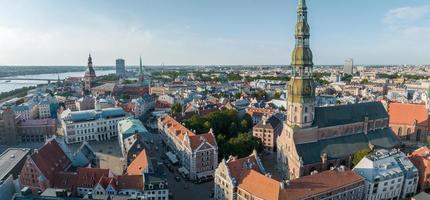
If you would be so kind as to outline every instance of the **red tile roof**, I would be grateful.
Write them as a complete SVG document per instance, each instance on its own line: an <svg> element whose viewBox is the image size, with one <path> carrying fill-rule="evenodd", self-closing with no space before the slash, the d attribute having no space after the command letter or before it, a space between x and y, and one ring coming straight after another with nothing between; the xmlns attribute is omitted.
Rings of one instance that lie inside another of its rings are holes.
<svg viewBox="0 0 430 200"><path fill-rule="evenodd" d="M349 170L344 171L332 170L326 171L292 180L288 186L284 189L285 195L287 200L293 200L302 199L313 196L334 191L352 184L360 183L364 184L364 180L361 176L354 172Z"/></svg>
<svg viewBox="0 0 430 200"><path fill-rule="evenodd" d="M142 175L119 175L121 176L117 176L117 187L120 189L134 189L143 190L144 188L144 180Z"/></svg>
<svg viewBox="0 0 430 200"><path fill-rule="evenodd" d="M116 183L117 181L115 177L101 177L98 183L99 184L105 189L109 186L107 185L111 185L115 190L116 186Z"/></svg>
<svg viewBox="0 0 430 200"><path fill-rule="evenodd" d="M148 158L146 152L146 151L144 148L138 155L130 164L127 168L127 174L130 175L142 175L144 170L148 168Z"/></svg>
<svg viewBox="0 0 430 200"><path fill-rule="evenodd" d="M55 175L53 186L55 188L60 188L67 189L70 191L75 191L77 183L78 175L76 172L57 172Z"/></svg>
<svg viewBox="0 0 430 200"><path fill-rule="evenodd" d="M77 171L78 174L77 187L91 188L95 186L100 180L103 177L109 177L111 176L110 171L109 169L91 168L79 168Z"/></svg>
<svg viewBox="0 0 430 200"><path fill-rule="evenodd" d="M390 103L388 106L389 118L390 124L397 124L414 125L417 120L417 124L428 123L428 112L426 106L423 104L398 103L394 102L395 103Z"/></svg>
<svg viewBox="0 0 430 200"><path fill-rule="evenodd" d="M202 143L207 142L213 146L216 146L216 143L214 135L210 133L204 133L206 134L202 134L189 136L190 140L190 148L194 150L198 148Z"/></svg>
<svg viewBox="0 0 430 200"><path fill-rule="evenodd" d="M42 173L51 183L54 182L55 174L57 172L65 171L71 164L70 160L63 151L59 145L56 140L49 140L47 143L34 153L31 156L31 158Z"/></svg>

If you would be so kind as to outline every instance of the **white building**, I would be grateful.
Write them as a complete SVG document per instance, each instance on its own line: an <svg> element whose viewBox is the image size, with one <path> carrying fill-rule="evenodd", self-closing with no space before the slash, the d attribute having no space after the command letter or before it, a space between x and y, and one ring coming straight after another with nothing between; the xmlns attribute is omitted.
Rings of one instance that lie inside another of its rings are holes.
<svg viewBox="0 0 430 200"><path fill-rule="evenodd" d="M40 101L38 105L37 104L38 109L38 113L39 119L43 119L52 117L51 116L50 111L50 105L49 101L44 99L45 100Z"/></svg>
<svg viewBox="0 0 430 200"><path fill-rule="evenodd" d="M67 143L72 143L84 141L96 140L98 141L107 140L118 135L118 130L117 125L119 121L127 118L127 113L121 108L106 108L108 109L96 110L76 111L72 111L68 110L64 111L61 116L61 122L64 135Z"/></svg>
<svg viewBox="0 0 430 200"><path fill-rule="evenodd" d="M154 109L155 107L155 99L150 95L143 95L145 96L141 97L132 100L133 108L132 106L132 111L134 114L135 118L138 118L148 113L149 111Z"/></svg>
<svg viewBox="0 0 430 200"><path fill-rule="evenodd" d="M172 150L174 154L178 157L179 161L182 166L179 171L187 176L192 180L204 180L212 178L218 163L218 148L215 137L211 129L208 133L196 135L196 134L188 129L171 117L166 115L158 119L158 128L162 138L168 148Z"/></svg>
<svg viewBox="0 0 430 200"><path fill-rule="evenodd" d="M418 180L418 171L414 165L410 161L403 152L395 149L390 151L386 150L379 150L365 157L354 167L353 171L361 175L365 180L365 199L369 200L390 199L396 200L409 198L413 196L417 190Z"/></svg>

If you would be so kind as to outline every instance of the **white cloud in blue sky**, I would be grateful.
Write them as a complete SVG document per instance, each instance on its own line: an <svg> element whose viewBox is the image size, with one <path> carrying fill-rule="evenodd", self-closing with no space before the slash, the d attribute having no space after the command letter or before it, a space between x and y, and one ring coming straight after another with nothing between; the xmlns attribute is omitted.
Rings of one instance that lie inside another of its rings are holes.
<svg viewBox="0 0 430 200"><path fill-rule="evenodd" d="M93 53L95 65L113 65L115 58L122 57L130 64L137 64L139 55L143 56L145 64L158 65L162 63L169 64L288 64L294 43L293 33L296 16L296 0L272 0L262 1L234 0L205 1L197 0L182 1L172 0L95 0L91 1L41 0L36 1L22 0L0 0L0 65L14 64L19 65L85 65L87 52ZM430 48L430 0L359 0L308 0L309 16L311 27L311 42L316 64L342 64L345 58L353 57L357 63L368 64L425 64L430 63L428 56Z"/></svg>

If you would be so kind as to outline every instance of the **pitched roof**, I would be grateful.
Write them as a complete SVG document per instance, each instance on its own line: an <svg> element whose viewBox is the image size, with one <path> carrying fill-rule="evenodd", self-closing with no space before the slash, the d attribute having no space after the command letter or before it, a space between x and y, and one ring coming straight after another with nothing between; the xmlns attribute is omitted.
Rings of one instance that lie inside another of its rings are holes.
<svg viewBox="0 0 430 200"><path fill-rule="evenodd" d="M428 117L428 112L426 106L423 104L418 104L398 103L394 102L389 104L388 109L389 114L390 118L389 117L390 124L401 124L414 125L416 121L418 124L423 123L427 123Z"/></svg>
<svg viewBox="0 0 430 200"><path fill-rule="evenodd" d="M115 177L101 177L98 183L99 184L105 189L109 186L107 185L111 185L115 190L116 188L116 183L117 181Z"/></svg>
<svg viewBox="0 0 430 200"><path fill-rule="evenodd" d="M47 143L34 153L31 156L31 158L42 173L47 179L53 182L54 181L55 173L61 171L65 171L67 167L71 166L71 161L66 155L61 148L56 140L52 139L47 142Z"/></svg>
<svg viewBox="0 0 430 200"><path fill-rule="evenodd" d="M162 119L162 124L166 125L168 128L168 133L173 135L174 134L178 139L182 141L183 140L185 135L187 134L190 136L195 134L177 121L175 119L168 115L164 115Z"/></svg>
<svg viewBox="0 0 430 200"><path fill-rule="evenodd" d="M204 133L206 134L193 135L189 136L190 142L190 148L194 150L198 148L201 144L206 142L212 145L212 146L216 146L216 143L214 135L210 133Z"/></svg>
<svg viewBox="0 0 430 200"><path fill-rule="evenodd" d="M144 170L148 168L148 158L145 149L143 149L138 155L130 164L127 168L127 174L130 175L142 175Z"/></svg>
<svg viewBox="0 0 430 200"><path fill-rule="evenodd" d="M136 189L143 190L144 188L144 179L142 175L119 175L121 176L117 176L117 187L120 189Z"/></svg>
<svg viewBox="0 0 430 200"><path fill-rule="evenodd" d="M258 172L254 170L246 170L238 185L238 188L240 188L252 194L252 195L262 199L269 200L276 200L280 199L281 192L280 183L277 181Z"/></svg>
<svg viewBox="0 0 430 200"><path fill-rule="evenodd" d="M381 102L366 102L368 103L363 103L344 105L335 106L327 107L315 107L315 115L314 126L323 127L327 127L340 125L354 123L364 121L365 117L368 117L369 120L373 120L378 119L385 118L389 117L384 107Z"/></svg>
<svg viewBox="0 0 430 200"><path fill-rule="evenodd" d="M289 185L285 189L285 196L287 200L292 200L303 199L311 197L316 195L333 191L351 184L362 182L364 180L361 176L356 173L352 171L329 170L326 171L292 180Z"/></svg>
<svg viewBox="0 0 430 200"><path fill-rule="evenodd" d="M390 128L385 128L367 132L368 134L361 133L355 134L339 137L321 140L316 142L301 144L296 144L296 148L299 156L302 157L303 162L305 165L308 164L317 163L321 161L321 155L326 152L328 160L341 158L346 156L351 155L360 150L369 148L369 142L376 147L385 148L390 148L394 147L400 143L399 139L396 137Z"/></svg>
<svg viewBox="0 0 430 200"><path fill-rule="evenodd" d="M185 141L184 139L187 134L190 140L190 144L184 144L188 146L193 150L197 149L203 142L207 142L213 146L216 146L216 141L214 135L210 133L201 134L197 135L193 132L188 129L169 115L165 115L161 120L162 124L166 126L167 126L168 131L167 135L168 134L174 135L180 142Z"/></svg>
<svg viewBox="0 0 430 200"><path fill-rule="evenodd" d="M266 120L267 119L262 119L258 124L253 127L255 128L259 128L270 129L274 129L279 126L282 122L280 119L273 115L274 116L272 116Z"/></svg>
<svg viewBox="0 0 430 200"><path fill-rule="evenodd" d="M261 173L265 173L265 171L258 158L256 154L253 153L247 157L236 159L236 157L231 156L226 162L226 164L229 170L229 172L231 176L236 178L236 180L240 179L242 174L247 170L251 169Z"/></svg>
<svg viewBox="0 0 430 200"><path fill-rule="evenodd" d="M53 183L53 187L58 188L68 189L71 191L75 191L77 184L78 174L75 172L57 172L55 175L54 181Z"/></svg>
<svg viewBox="0 0 430 200"><path fill-rule="evenodd" d="M93 187L99 182L100 178L105 177L109 177L110 175L110 171L109 169L91 168L80 168L77 170L78 174L77 187L84 187L86 188Z"/></svg>

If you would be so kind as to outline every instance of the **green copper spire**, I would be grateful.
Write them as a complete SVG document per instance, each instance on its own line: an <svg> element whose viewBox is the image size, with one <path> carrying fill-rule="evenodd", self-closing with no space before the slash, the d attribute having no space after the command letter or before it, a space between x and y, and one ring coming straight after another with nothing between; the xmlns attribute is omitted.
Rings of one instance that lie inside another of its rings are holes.
<svg viewBox="0 0 430 200"><path fill-rule="evenodd" d="M139 77L138 75L139 79L139 80L141 83L142 85L144 82L144 71L142 63L142 59L140 55L140 59L139 72Z"/></svg>
<svg viewBox="0 0 430 200"><path fill-rule="evenodd" d="M139 70L139 74L142 75L143 75L143 67L142 62L142 58L140 55L140 61Z"/></svg>
<svg viewBox="0 0 430 200"><path fill-rule="evenodd" d="M296 43L295 48L292 54L292 67L294 67L295 75L299 76L303 76L311 73L313 67L312 56L312 52L309 46L310 30L309 25L307 21L307 9L305 0L299 0L297 15L297 20L295 33Z"/></svg>
<svg viewBox="0 0 430 200"><path fill-rule="evenodd" d="M305 0L299 0L298 2L297 21L295 29L295 47L292 53L292 61L291 65L293 68L293 76L289 83L288 100L291 103L310 103L314 101L314 83L312 77L313 62L312 59L312 52L309 45L310 32L310 28L307 19L307 8Z"/></svg>

